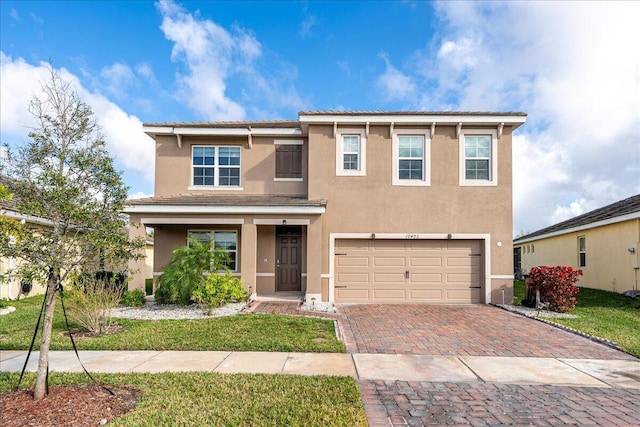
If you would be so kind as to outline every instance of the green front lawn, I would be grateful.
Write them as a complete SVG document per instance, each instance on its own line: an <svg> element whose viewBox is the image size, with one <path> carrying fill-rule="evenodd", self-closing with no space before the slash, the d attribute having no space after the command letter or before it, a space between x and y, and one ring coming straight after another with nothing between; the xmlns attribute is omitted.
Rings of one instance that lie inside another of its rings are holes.
<svg viewBox="0 0 640 427"><path fill-rule="evenodd" d="M572 319L567 318L551 319L552 321L563 325L616 343L622 348L635 356L640 357L640 308L640 301L625 297L617 293L588 288L580 288L580 291L576 294L577 302L574 313L579 317ZM524 297L524 281L515 281L514 286L514 302L518 304Z"/></svg>
<svg viewBox="0 0 640 427"><path fill-rule="evenodd" d="M142 397L135 410L109 423L114 426L159 426L163 425L224 426L236 425L251 426L366 426L367 422L356 381L351 377L272 375L224 374L207 373L165 373L161 374L94 374L96 380L112 386L136 386L142 391ZM84 383L89 379L83 374L65 374L54 372L50 374L50 386ZM0 393L10 390L17 382L18 374L0 373ZM25 386L31 386L35 381L35 374L29 373L21 383Z"/></svg>
<svg viewBox="0 0 640 427"><path fill-rule="evenodd" d="M281 315L254 315L243 314L234 316L195 320L172 320L150 321L122 319L114 319L126 329L119 333L88 338L76 338L76 344L80 350L215 350L240 351L319 352L345 352L344 344L338 340L334 332L334 323L330 320ZM27 349L33 333L43 296L21 299L20 301L10 303L18 309L11 314L0 316L0 349ZM57 300L53 329L51 350L72 350L69 338L60 334L66 331L63 316Z"/></svg>

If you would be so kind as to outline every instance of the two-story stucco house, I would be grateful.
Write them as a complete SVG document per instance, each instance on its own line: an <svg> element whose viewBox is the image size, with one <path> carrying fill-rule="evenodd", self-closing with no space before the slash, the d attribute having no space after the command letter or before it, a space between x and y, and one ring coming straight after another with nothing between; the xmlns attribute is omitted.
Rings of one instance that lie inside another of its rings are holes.
<svg viewBox="0 0 640 427"><path fill-rule="evenodd" d="M189 237L212 242L227 250L231 260L229 267L255 297L283 293L298 293L309 301L392 303L415 302L442 303L486 303L512 300L512 132L526 121L525 113L445 112L301 112L297 121L191 123L146 123L143 130L156 141L155 195L151 198L132 201L126 212L130 215L133 234L143 236L147 226L155 231L154 274L159 275L175 247L187 244ZM137 275L129 286L143 288L142 275Z"/></svg>

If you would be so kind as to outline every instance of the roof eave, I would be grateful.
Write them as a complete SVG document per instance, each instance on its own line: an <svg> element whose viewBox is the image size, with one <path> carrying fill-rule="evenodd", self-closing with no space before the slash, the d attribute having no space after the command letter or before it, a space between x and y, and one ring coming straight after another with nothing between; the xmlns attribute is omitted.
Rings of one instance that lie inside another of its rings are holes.
<svg viewBox="0 0 640 427"><path fill-rule="evenodd" d="M618 223L636 219L640 219L640 211L632 213L586 224L561 230L554 231L547 233L530 237L524 236L521 238L513 240L514 245L532 242L548 238L577 232L599 227Z"/></svg>
<svg viewBox="0 0 640 427"><path fill-rule="evenodd" d="M171 205L140 204L127 206L124 210L124 213L131 214L174 214L178 215L191 214L324 214L327 208L323 205L263 205L252 206L240 205Z"/></svg>

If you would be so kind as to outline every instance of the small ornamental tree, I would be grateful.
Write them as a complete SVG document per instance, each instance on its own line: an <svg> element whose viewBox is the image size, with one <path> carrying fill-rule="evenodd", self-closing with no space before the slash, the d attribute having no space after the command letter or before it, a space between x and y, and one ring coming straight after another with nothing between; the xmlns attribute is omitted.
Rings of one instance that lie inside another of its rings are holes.
<svg viewBox="0 0 640 427"><path fill-rule="evenodd" d="M122 213L127 197L127 189L106 148L106 143L90 107L81 101L77 93L51 68L50 78L42 84L42 93L31 100L29 110L36 122L25 145L15 150L6 147L6 155L0 163L0 171L7 191L12 193L17 211L33 220L17 222L3 222L0 237L0 256L16 257L32 268L37 276L46 279L46 294L34 399L39 400L45 396L48 365L56 292L71 274L82 268L96 270L103 266L125 267L128 259L140 258L140 249L144 247L144 239L129 240L126 228L126 221Z"/></svg>
<svg viewBox="0 0 640 427"><path fill-rule="evenodd" d="M569 266L556 266L552 267L544 266L540 266L531 268L529 273L529 277L532 281L533 292L539 291L541 301L548 304L550 310L558 312L563 312L574 311L577 299L574 295L578 293L579 289L576 285L582 272Z"/></svg>

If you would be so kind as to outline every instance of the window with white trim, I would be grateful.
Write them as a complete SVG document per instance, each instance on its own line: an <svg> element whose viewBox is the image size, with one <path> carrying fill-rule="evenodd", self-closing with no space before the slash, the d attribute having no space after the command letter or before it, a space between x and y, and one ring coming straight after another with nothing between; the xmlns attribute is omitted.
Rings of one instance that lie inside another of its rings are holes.
<svg viewBox="0 0 640 427"><path fill-rule="evenodd" d="M241 163L241 147L237 146L192 146L192 185L198 187L240 187Z"/></svg>
<svg viewBox="0 0 640 427"><path fill-rule="evenodd" d="M421 130L404 130L400 129L395 131L392 137L393 163L392 168L392 184L399 186L430 186L430 150L431 140L428 132Z"/></svg>
<svg viewBox="0 0 640 427"><path fill-rule="evenodd" d="M463 129L460 134L459 140L460 160L460 186L493 186L497 185L497 132L494 130L467 130Z"/></svg>
<svg viewBox="0 0 640 427"><path fill-rule="evenodd" d="M578 239L578 264L579 268L587 267L586 266L586 237L584 236L579 236Z"/></svg>
<svg viewBox="0 0 640 427"><path fill-rule="evenodd" d="M226 264L227 268L232 271L237 271L237 231L199 231L188 231L187 235L188 241L194 239L204 244L212 244L212 249L216 248L224 250L228 256L228 260Z"/></svg>
<svg viewBox="0 0 640 427"><path fill-rule="evenodd" d="M366 176L366 139L364 131L356 129L341 129L336 134L336 175L341 176Z"/></svg>

